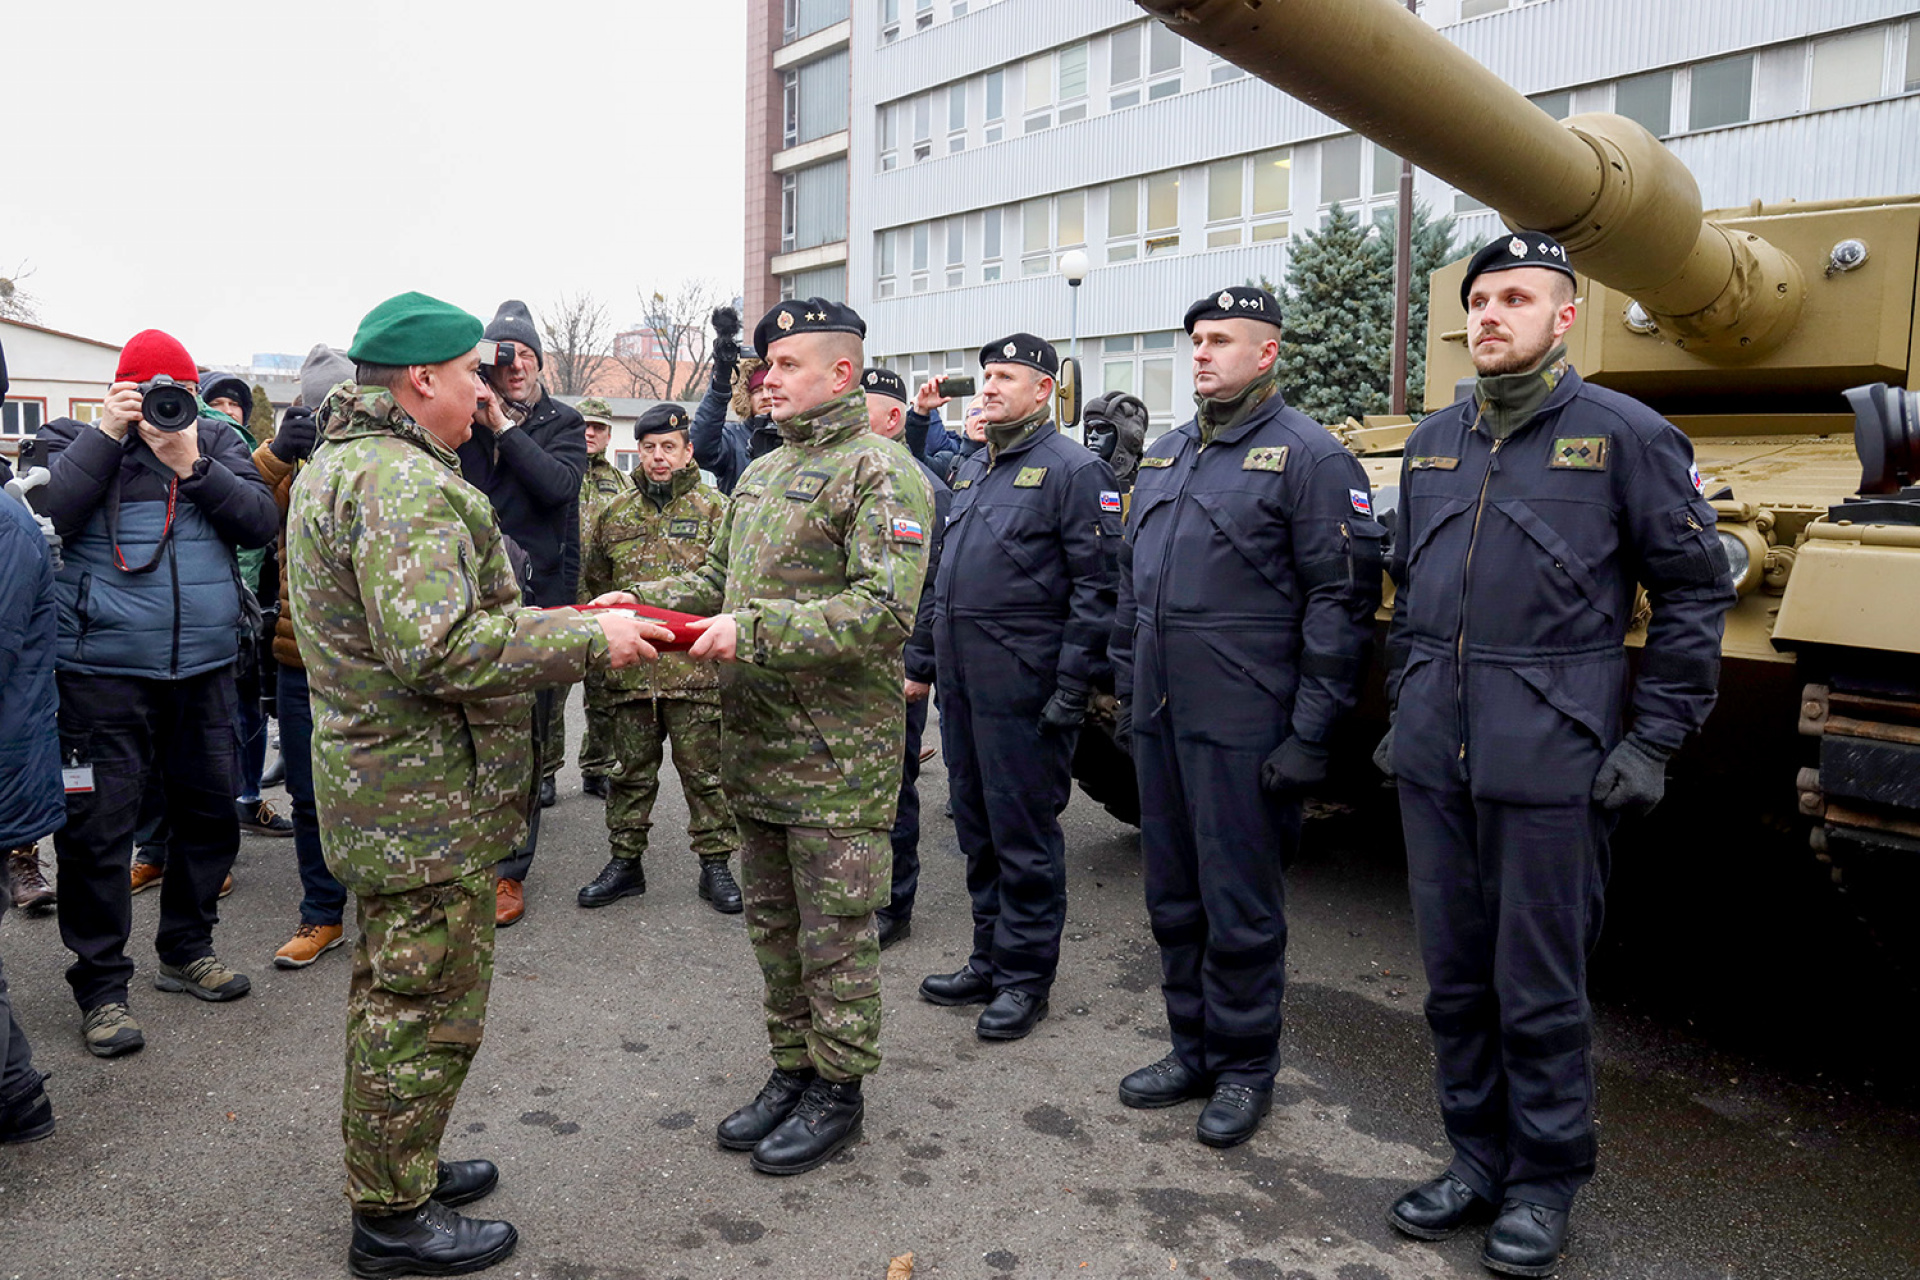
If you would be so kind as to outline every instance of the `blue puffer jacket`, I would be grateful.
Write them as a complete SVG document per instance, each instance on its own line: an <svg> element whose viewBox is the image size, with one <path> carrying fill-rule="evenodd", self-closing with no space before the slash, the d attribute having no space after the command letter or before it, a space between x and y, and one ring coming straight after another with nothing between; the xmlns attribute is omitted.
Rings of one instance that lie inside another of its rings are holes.
<svg viewBox="0 0 1920 1280"><path fill-rule="evenodd" d="M40 429L50 459L46 509L64 541L64 566L57 576L60 672L182 680L235 662L243 611L234 549L264 547L277 536L279 519L274 499L241 440L228 423L202 417L196 426L200 454L212 462L205 474L179 481L170 534L164 540L173 474L131 432L126 446L89 425L58 418ZM111 523L118 516L117 552ZM135 572L154 560L151 572Z"/></svg>
<svg viewBox="0 0 1920 1280"><path fill-rule="evenodd" d="M56 619L53 576L42 533L18 502L0 495L0 850L27 845L66 823L65 795L60 770L56 688L54 675Z"/></svg>

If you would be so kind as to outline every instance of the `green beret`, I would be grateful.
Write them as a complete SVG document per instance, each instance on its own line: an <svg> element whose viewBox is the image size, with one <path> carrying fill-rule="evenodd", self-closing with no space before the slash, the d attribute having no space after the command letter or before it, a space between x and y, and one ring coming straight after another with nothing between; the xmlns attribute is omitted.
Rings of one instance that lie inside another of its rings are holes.
<svg viewBox="0 0 1920 1280"><path fill-rule="evenodd" d="M391 366L431 365L457 358L471 352L480 340L484 327L478 318L454 306L418 292L408 292L382 302L363 318L347 354L355 362Z"/></svg>
<svg viewBox="0 0 1920 1280"><path fill-rule="evenodd" d="M596 423L610 428L614 425L612 408L605 399L597 397L587 397L578 401L575 407L585 421L591 424Z"/></svg>

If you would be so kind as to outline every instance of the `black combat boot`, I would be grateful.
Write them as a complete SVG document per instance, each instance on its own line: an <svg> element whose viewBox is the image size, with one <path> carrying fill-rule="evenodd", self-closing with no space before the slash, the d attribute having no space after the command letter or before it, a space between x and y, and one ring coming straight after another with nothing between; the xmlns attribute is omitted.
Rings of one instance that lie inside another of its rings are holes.
<svg viewBox="0 0 1920 1280"><path fill-rule="evenodd" d="M1449 1171L1401 1196L1390 1209L1387 1221L1397 1230L1416 1239L1435 1241L1450 1238L1471 1221L1490 1219L1494 1205L1476 1193L1465 1182Z"/></svg>
<svg viewBox="0 0 1920 1280"><path fill-rule="evenodd" d="M875 918L879 947L884 951L894 944L911 936L911 928L910 917L892 915L885 912L877 912Z"/></svg>
<svg viewBox="0 0 1920 1280"><path fill-rule="evenodd" d="M609 792L609 787L607 775L599 773L583 773L582 784L583 794L603 799L607 799Z"/></svg>
<svg viewBox="0 0 1920 1280"><path fill-rule="evenodd" d="M1258 1089L1245 1084L1227 1082L1217 1084L1209 1101L1202 1111L1197 1123L1196 1136L1203 1144L1220 1148L1232 1147L1246 1141L1256 1133L1263 1117L1270 1111L1273 1097L1272 1088Z"/></svg>
<svg viewBox="0 0 1920 1280"><path fill-rule="evenodd" d="M1137 1109L1155 1109L1173 1106L1187 1100L1210 1096L1212 1092L1212 1078L1188 1070L1175 1054L1170 1053L1160 1061L1132 1072L1121 1081L1118 1092L1123 1105Z"/></svg>
<svg viewBox="0 0 1920 1280"><path fill-rule="evenodd" d="M557 794L555 778L551 776L545 776L541 782L539 792L539 803L542 808L551 808L557 804Z"/></svg>
<svg viewBox="0 0 1920 1280"><path fill-rule="evenodd" d="M743 905L741 891L724 858L702 860L697 896L710 902L716 911L726 914L742 913Z"/></svg>
<svg viewBox="0 0 1920 1280"><path fill-rule="evenodd" d="M641 860L637 858L612 858L595 879L580 890L577 896L578 905L585 908L606 906L624 897L645 894L646 882Z"/></svg>
<svg viewBox="0 0 1920 1280"><path fill-rule="evenodd" d="M1025 1038L1049 1012L1049 1003L1046 997L1020 989L1009 988L996 994L976 1021L976 1033L979 1038L989 1040L1012 1040Z"/></svg>
<svg viewBox="0 0 1920 1280"><path fill-rule="evenodd" d="M1568 1234L1569 1216L1566 1211L1514 1199L1507 1199L1487 1232L1482 1257L1483 1265L1499 1273L1524 1277L1550 1276L1560 1265Z"/></svg>
<svg viewBox="0 0 1920 1280"><path fill-rule="evenodd" d="M449 1276L481 1271L506 1259L517 1245L517 1230L506 1222L467 1218L430 1199L418 1208L395 1214L354 1213L349 1262L351 1273L362 1278L407 1275Z"/></svg>
<svg viewBox="0 0 1920 1280"><path fill-rule="evenodd" d="M498 1167L486 1159L454 1162L440 1161L437 1166L437 1186L432 1198L444 1207L451 1208L474 1202L486 1196L498 1185Z"/></svg>
<svg viewBox="0 0 1920 1280"><path fill-rule="evenodd" d="M750 1164L759 1172L779 1176L799 1174L822 1165L859 1136L864 1109L860 1079L836 1083L817 1077L807 1088L792 1114L754 1148Z"/></svg>
<svg viewBox="0 0 1920 1280"><path fill-rule="evenodd" d="M992 981L969 966L952 974L931 975L924 979L920 987L920 993L925 1000L938 1005L953 1006L988 1002L994 995Z"/></svg>
<svg viewBox="0 0 1920 1280"><path fill-rule="evenodd" d="M41 1140L51 1135L55 1128L55 1119L49 1099L40 1083L36 1083L30 1091L9 1102L0 1103L0 1145L21 1144Z"/></svg>
<svg viewBox="0 0 1920 1280"><path fill-rule="evenodd" d="M796 1108L806 1090L816 1080L816 1072L810 1067L797 1073L776 1068L754 1101L730 1114L717 1128L718 1146L728 1150L752 1150L779 1126Z"/></svg>

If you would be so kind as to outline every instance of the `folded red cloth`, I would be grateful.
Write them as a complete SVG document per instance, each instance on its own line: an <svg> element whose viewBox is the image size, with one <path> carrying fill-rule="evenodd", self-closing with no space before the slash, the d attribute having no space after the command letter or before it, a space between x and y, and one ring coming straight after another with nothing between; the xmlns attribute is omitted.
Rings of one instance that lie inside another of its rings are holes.
<svg viewBox="0 0 1920 1280"><path fill-rule="evenodd" d="M653 647L662 652L685 652L699 637L702 632L688 628L687 624L699 620L701 616L643 605L570 606L580 612L621 611L661 623L674 633L671 642L655 642Z"/></svg>

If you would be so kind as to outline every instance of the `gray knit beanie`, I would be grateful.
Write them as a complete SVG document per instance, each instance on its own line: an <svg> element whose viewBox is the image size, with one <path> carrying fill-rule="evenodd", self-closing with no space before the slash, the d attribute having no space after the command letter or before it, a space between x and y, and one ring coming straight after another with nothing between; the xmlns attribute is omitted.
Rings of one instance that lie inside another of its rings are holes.
<svg viewBox="0 0 1920 1280"><path fill-rule="evenodd" d="M532 315L524 302L510 299L500 305L492 321L486 326L483 336L486 340L510 342L530 348L535 354L540 366L544 368L544 359L540 341Z"/></svg>
<svg viewBox="0 0 1920 1280"><path fill-rule="evenodd" d="M315 345L304 360L300 374L302 403L309 410L317 414L327 394L341 382L355 378L355 364L343 353L321 343Z"/></svg>

